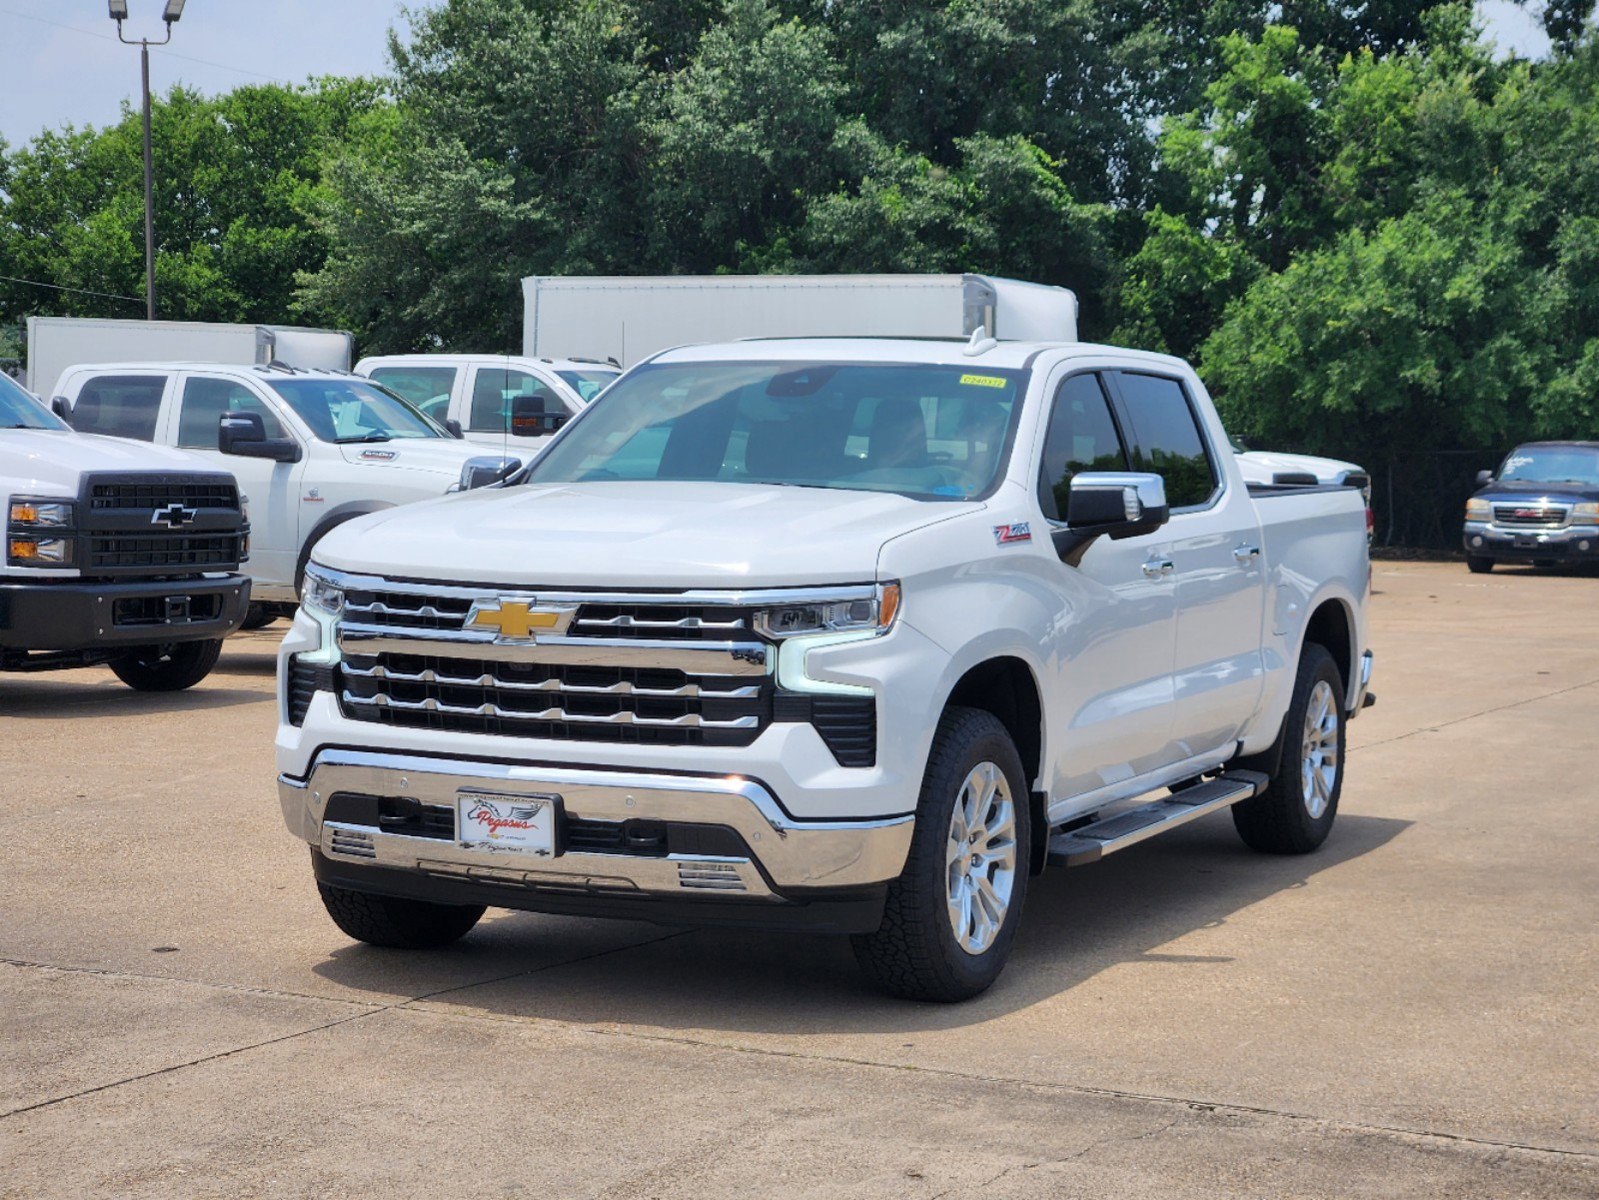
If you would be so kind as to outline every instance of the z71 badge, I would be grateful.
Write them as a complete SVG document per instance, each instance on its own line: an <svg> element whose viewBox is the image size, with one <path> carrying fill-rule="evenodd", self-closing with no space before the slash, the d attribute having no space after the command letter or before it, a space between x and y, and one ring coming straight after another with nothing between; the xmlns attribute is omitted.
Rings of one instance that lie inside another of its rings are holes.
<svg viewBox="0 0 1599 1200"><path fill-rule="evenodd" d="M1005 545L1031 541L1030 523L1026 522L997 525L993 528L997 545Z"/></svg>

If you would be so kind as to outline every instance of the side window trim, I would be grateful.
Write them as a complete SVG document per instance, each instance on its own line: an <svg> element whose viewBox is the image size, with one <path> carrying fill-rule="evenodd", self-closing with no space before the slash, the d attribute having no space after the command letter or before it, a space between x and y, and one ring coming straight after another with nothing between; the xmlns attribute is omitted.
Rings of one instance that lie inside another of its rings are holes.
<svg viewBox="0 0 1599 1200"><path fill-rule="evenodd" d="M1110 397L1113 411L1131 461L1142 461L1144 448L1138 438L1136 423L1131 419L1119 381L1123 374L1141 375L1174 383L1178 386L1193 422L1209 466L1213 485L1204 503L1171 508L1172 516L1204 512L1217 507L1226 496L1228 484L1227 472L1222 470L1207 428L1198 411L1191 391L1182 377L1140 367L1119 366L1103 371L1103 382Z"/></svg>
<svg viewBox="0 0 1599 1200"><path fill-rule="evenodd" d="M1084 376L1096 377L1125 461L1131 465L1133 444L1128 435L1129 426L1119 404L1119 395L1114 390L1108 377L1117 368L1104 366L1072 368L1061 376L1050 394L1039 447L1035 486L1035 496L1046 519L1054 526L1063 528L1065 523L1064 513L1051 517L1043 501L1044 493L1053 491L1053 483L1046 478L1048 444L1056 413L1056 409L1068 384Z"/></svg>

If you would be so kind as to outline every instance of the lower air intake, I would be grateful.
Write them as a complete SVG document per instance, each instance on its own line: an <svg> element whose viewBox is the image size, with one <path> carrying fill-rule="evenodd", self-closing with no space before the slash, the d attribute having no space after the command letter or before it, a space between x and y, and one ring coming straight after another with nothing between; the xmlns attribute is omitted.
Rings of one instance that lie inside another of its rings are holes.
<svg viewBox="0 0 1599 1200"><path fill-rule="evenodd" d="M741 892L748 890L739 875L737 864L709 862L679 862L678 867L680 887L684 889Z"/></svg>

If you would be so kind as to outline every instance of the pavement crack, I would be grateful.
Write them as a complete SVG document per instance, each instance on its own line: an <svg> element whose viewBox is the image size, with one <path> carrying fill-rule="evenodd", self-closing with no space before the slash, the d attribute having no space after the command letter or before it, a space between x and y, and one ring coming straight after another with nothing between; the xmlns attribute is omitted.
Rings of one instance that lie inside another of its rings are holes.
<svg viewBox="0 0 1599 1200"><path fill-rule="evenodd" d="M615 954L652 945L685 936L693 930L678 930L655 938L607 948L592 953L548 963L499 976L444 988L409 998L392 1006L399 1008L458 992L529 976L560 968L586 963Z"/></svg>
<svg viewBox="0 0 1599 1200"><path fill-rule="evenodd" d="M1436 732L1453 726L1564 695L1599 685L1599 680L1591 680L1534 696L1512 701L1435 724L1421 727L1378 741L1365 743L1348 749L1347 753L1352 754L1359 751L1392 744L1412 738L1421 733Z"/></svg>

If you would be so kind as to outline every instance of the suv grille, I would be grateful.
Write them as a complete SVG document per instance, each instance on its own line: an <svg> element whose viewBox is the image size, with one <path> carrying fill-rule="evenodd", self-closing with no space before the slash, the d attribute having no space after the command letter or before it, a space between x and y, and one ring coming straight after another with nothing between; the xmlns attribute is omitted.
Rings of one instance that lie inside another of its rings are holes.
<svg viewBox="0 0 1599 1200"><path fill-rule="evenodd" d="M1495 523L1502 526L1536 528L1558 527L1568 523L1570 510L1567 506L1548 506L1537 504L1494 505Z"/></svg>
<svg viewBox="0 0 1599 1200"><path fill-rule="evenodd" d="M144 473L100 474L87 479L79 499L77 560L86 574L109 576L194 574L198 572L235 569L245 553L245 524L238 490L231 477L210 473Z"/></svg>

